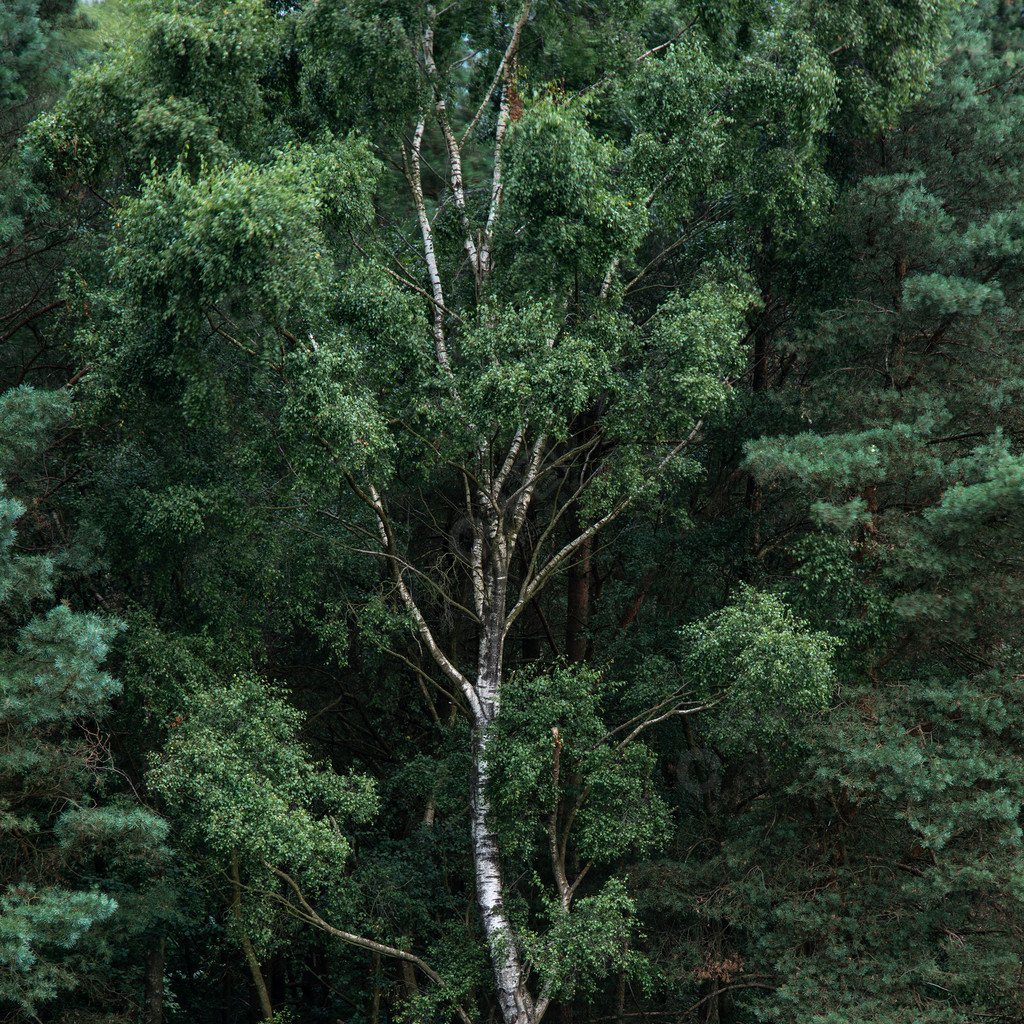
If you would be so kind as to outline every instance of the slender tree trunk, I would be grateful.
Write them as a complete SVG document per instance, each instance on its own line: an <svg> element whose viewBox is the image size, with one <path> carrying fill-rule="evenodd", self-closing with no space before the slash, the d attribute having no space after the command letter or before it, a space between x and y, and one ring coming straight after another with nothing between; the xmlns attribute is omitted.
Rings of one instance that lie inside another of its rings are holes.
<svg viewBox="0 0 1024 1024"><path fill-rule="evenodd" d="M528 663L538 661L542 653L542 642L543 625L541 621L539 612L535 604L531 603L523 615L524 627L521 649L522 660Z"/></svg>
<svg viewBox="0 0 1024 1024"><path fill-rule="evenodd" d="M233 980L232 976L233 972L230 964L225 964L222 977L221 1001L220 1024L228 1024L232 1020L233 1008Z"/></svg>
<svg viewBox="0 0 1024 1024"><path fill-rule="evenodd" d="M273 1021L273 1009L269 991L255 951L250 940L241 927L241 885L237 855L233 855L231 869L232 897L231 910L239 929L239 939L259 1001L264 1020Z"/></svg>
<svg viewBox="0 0 1024 1024"><path fill-rule="evenodd" d="M624 635L636 619L653 581L653 572L649 571L644 576L636 592L620 616L620 635Z"/></svg>
<svg viewBox="0 0 1024 1024"><path fill-rule="evenodd" d="M505 1024L532 1024L533 1002L526 987L525 973L512 929L503 905L503 884L497 839L487 820L489 812L486 790L489 779L487 753L492 728L488 725L477 729L471 790L472 838L478 904L485 936L489 946L493 965L498 1001Z"/></svg>
<svg viewBox="0 0 1024 1024"><path fill-rule="evenodd" d="M406 998L411 998L419 993L419 988L414 966L410 963L402 960L401 965L402 975Z"/></svg>
<svg viewBox="0 0 1024 1024"><path fill-rule="evenodd" d="M504 889L497 838L488 820L490 810L486 793L489 780L488 748L493 734L493 726L500 712L507 576L507 562L499 545L493 545L491 560L486 575L486 609L481 628L476 685L483 719L474 722L474 754L471 772L471 831L478 903L484 932L491 954L498 1000L504 1024L533 1024L534 1005L526 984L526 975L514 934L503 904Z"/></svg>
<svg viewBox="0 0 1024 1024"><path fill-rule="evenodd" d="M371 1024L379 1024L381 995L381 956L379 952L374 952L372 955L374 980L373 985L372 1005L371 1014Z"/></svg>
<svg viewBox="0 0 1024 1024"><path fill-rule="evenodd" d="M616 1003L615 1018L618 1024L622 1024L625 1020L625 1006L627 977L625 971L620 971L618 975L617 984Z"/></svg>
<svg viewBox="0 0 1024 1024"><path fill-rule="evenodd" d="M145 974L144 1011L143 1024L163 1024L164 968L166 940L164 936L146 951Z"/></svg>
<svg viewBox="0 0 1024 1024"><path fill-rule="evenodd" d="M269 988L266 983L263 972L251 942L247 935L241 935L240 941L258 999L263 1019L269 1021L273 1020L273 1011Z"/></svg>
<svg viewBox="0 0 1024 1024"><path fill-rule="evenodd" d="M319 953L314 952L304 961L301 985L302 1001L305 1009L322 1009L326 1004L326 989L318 972L322 972Z"/></svg>
<svg viewBox="0 0 1024 1024"><path fill-rule="evenodd" d="M580 547L578 555L568 572L568 592L565 647L565 657L571 663L578 663L585 660L587 647L587 630L589 615L592 538L587 538Z"/></svg>
<svg viewBox="0 0 1024 1024"><path fill-rule="evenodd" d="M288 1003L288 977L285 957L276 953L270 960L268 966L269 982L269 990L272 1003L276 1001L278 1005Z"/></svg>

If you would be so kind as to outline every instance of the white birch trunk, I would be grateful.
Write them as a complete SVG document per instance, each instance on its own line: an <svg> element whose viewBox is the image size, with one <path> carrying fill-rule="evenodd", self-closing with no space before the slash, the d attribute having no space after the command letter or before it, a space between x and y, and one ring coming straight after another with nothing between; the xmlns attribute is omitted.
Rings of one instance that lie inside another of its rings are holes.
<svg viewBox="0 0 1024 1024"><path fill-rule="evenodd" d="M485 726L476 733L471 784L471 827L478 907L493 966L497 996L504 1024L533 1024L533 1001L528 991L526 975L515 937L503 905L504 889L496 837L487 820L490 810L486 796L486 788L489 780L487 750L491 726Z"/></svg>
<svg viewBox="0 0 1024 1024"><path fill-rule="evenodd" d="M490 809L486 793L489 780L488 748L493 734L493 726L500 712L507 585L507 546L492 533L491 556L486 570L485 609L481 631L476 684L482 715L474 723L474 743L471 773L471 834L478 907L493 966L497 996L504 1024L534 1024L534 1003L527 986L527 975L513 929L504 910L504 884L497 838L488 820Z"/></svg>

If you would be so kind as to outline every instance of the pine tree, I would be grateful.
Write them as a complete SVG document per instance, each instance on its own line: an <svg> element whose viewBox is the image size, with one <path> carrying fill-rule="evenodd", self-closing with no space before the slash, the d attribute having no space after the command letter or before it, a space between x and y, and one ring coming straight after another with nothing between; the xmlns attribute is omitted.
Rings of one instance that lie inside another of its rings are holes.
<svg viewBox="0 0 1024 1024"><path fill-rule="evenodd" d="M95 613L76 611L56 598L56 554L31 554L19 540L18 526L31 516L22 502L5 494L0 497L0 710L3 739L0 749L0 869L4 888L0 898L0 1003L5 1011L32 1015L44 1003L77 986L88 972L87 938L118 912L118 900L110 894L111 873L117 876L116 888L129 891L132 872L151 868L158 858L166 829L161 821L118 792L101 719L120 687L101 667L118 624ZM0 395L0 464L4 477L35 454L47 432L67 414L63 397L22 387Z"/></svg>
<svg viewBox="0 0 1024 1024"><path fill-rule="evenodd" d="M0 9L0 163L0 380L6 387L29 381L40 383L65 376L66 353L61 351L54 322L61 305L57 299L60 270L70 237L67 195L44 189L35 177L24 149L26 128L34 118L53 104L64 90L73 65L85 56L76 42L82 24L74 14L75 0L38 3L33 0L12 0ZM72 214L81 217L84 208Z"/></svg>
<svg viewBox="0 0 1024 1024"><path fill-rule="evenodd" d="M1017 962L1024 925L1024 849L1022 845L1024 694L1021 684L1022 567L1017 556L1024 527L1022 377L1018 336L1022 319L1021 227L1024 200L1013 142L1024 127L1017 63L1024 27L1014 5L983 2L961 11L952 48L928 92L900 122L839 154L847 175L835 234L822 245L820 259L836 271L816 309L805 302L766 360L762 402L780 436L750 443L747 464L763 490L753 515L759 582L781 591L812 624L841 637L840 686L829 712L806 722L782 763L756 747L733 751L705 729L680 775L697 811L679 837L683 848L707 851L677 870L645 873L645 901L692 939L674 950L683 977L704 979L694 996L700 1014L813 1022L1015 1019L1022 1013Z"/></svg>

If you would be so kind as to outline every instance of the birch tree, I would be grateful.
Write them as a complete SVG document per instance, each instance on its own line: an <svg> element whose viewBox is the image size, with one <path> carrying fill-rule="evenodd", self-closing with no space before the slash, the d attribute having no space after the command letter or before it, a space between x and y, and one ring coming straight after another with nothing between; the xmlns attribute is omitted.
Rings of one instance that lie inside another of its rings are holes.
<svg viewBox="0 0 1024 1024"><path fill-rule="evenodd" d="M383 567L377 600L405 620L415 645L399 655L434 717L449 707L471 723L470 831L480 925L493 966L496 999L505 1024L537 1024L559 987L513 914L494 797L513 781L495 777L495 744L510 686L508 655L547 590L565 585L635 508L664 501L681 475L699 473L704 425L724 407L743 368L748 313L757 300L746 271L751 243L767 222L794 247L829 207L823 140L844 95L857 96L862 116L878 116L871 99L912 90L941 26L936 4L879 23L870 41L918 42L879 68L843 36L865 12L819 24L801 4L701 5L450 4L442 8L415 2L288 5L275 12L249 2L158 6L137 47L80 82L60 112L38 128L37 143L58 173L93 179L112 205L112 286L93 295L100 312L81 333L100 400L118 403L138 393L181 404L186 422L262 422L280 485L275 514L292 529L330 531L344 550ZM556 804L548 827L555 935L572 914L586 866L572 876L564 852L580 815ZM641 742L645 727L693 712L685 687L668 687L648 712L594 740L616 751ZM552 698L549 750L555 787L564 738ZM654 811L635 793L627 809L632 821ZM329 926L295 886L306 920ZM579 804L598 799L584 786Z"/></svg>

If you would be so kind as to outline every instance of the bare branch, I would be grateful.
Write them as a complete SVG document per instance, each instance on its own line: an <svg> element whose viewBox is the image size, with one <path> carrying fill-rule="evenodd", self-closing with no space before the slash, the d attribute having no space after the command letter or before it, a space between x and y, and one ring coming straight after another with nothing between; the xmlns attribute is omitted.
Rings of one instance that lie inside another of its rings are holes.
<svg viewBox="0 0 1024 1024"><path fill-rule="evenodd" d="M595 447L601 440L600 434L595 432L592 436L582 443L569 448L564 448L558 456L545 464L537 473L537 481L538 485L543 477L547 476L564 466L570 463L580 455ZM522 489L522 485L517 491L510 495L510 499L515 498Z"/></svg>
<svg viewBox="0 0 1024 1024"><path fill-rule="evenodd" d="M440 987L446 986L443 978L421 959L414 954L335 927L323 919L309 903L297 882L287 873L264 860L263 865L286 883L294 893L302 909L301 914L291 905L296 917L349 944L372 951L381 955L408 962L419 968L425 976ZM456 1011L463 1024L473 1024L465 1010L457 1006Z"/></svg>
<svg viewBox="0 0 1024 1024"><path fill-rule="evenodd" d="M466 205L460 148L455 139L448 115L447 108L433 53L433 25L428 22L423 38L423 50L426 69L432 81L435 100L435 113L445 141L450 171L450 183L464 233L463 243L472 267L478 288L481 284L482 269L477 248L473 241ZM437 17L428 6L428 12L433 19Z"/></svg>
<svg viewBox="0 0 1024 1024"><path fill-rule="evenodd" d="M681 702L661 714L655 713L676 698L672 697L607 734L594 747L599 745L638 719L642 719L626 737L615 746L616 751L621 751L639 735L645 728L666 720L671 717L688 715L702 710L711 705L695 705L685 708ZM564 864L571 830L577 816L593 789L593 783L586 786L578 795L567 817L562 833L562 839L556 854L560 863ZM566 892L565 908L590 866L589 863Z"/></svg>
<svg viewBox="0 0 1024 1024"><path fill-rule="evenodd" d="M660 715L644 719L616 746L616 750L621 750L631 742L645 729L673 717L686 716L706 709L712 705L708 704L684 706L679 704Z"/></svg>
<svg viewBox="0 0 1024 1024"><path fill-rule="evenodd" d="M569 889L569 896L570 900L581 883L586 876L593 865L594 861L588 861L571 885Z"/></svg>
<svg viewBox="0 0 1024 1024"><path fill-rule="evenodd" d="M436 679L424 672L421 666L404 655L390 647L383 647L382 650L389 655L405 663L416 673L422 687L428 682L448 698L451 705L453 718L458 711L466 711L465 706L461 703L457 694L440 685Z"/></svg>
<svg viewBox="0 0 1024 1024"><path fill-rule="evenodd" d="M399 273L375 261L375 265L394 280L420 295L429 302L432 308L437 309L436 299L426 290L411 280L411 276L394 253L391 253L392 258L402 269L403 273ZM439 311L445 315L450 316L461 324L463 322L461 316L443 305ZM350 241L360 253L368 259L373 260L373 256L354 239Z"/></svg>
<svg viewBox="0 0 1024 1024"><path fill-rule="evenodd" d="M539 479L539 467L545 451L547 439L546 435L541 434L534 444L529 465L524 476L524 481L519 490L513 514L513 518L509 532L509 545L510 549L514 547L523 524Z"/></svg>
<svg viewBox="0 0 1024 1024"><path fill-rule="evenodd" d="M412 615L418 634L439 667L450 680L457 685L466 697L475 721L483 721L483 709L477 692L465 675L455 666L440 647L405 582L402 561L397 555L397 547L391 525L382 500L375 487L371 484L366 491L359 487L352 475L346 471L345 476L350 487L357 496L369 506L377 518L382 545L388 554L394 581L406 610Z"/></svg>
<svg viewBox="0 0 1024 1024"><path fill-rule="evenodd" d="M676 691L660 702L646 709L639 714L615 727L603 736L588 749L595 749L606 742L619 733L650 716L654 715L670 704L680 705L683 693Z"/></svg>
<svg viewBox="0 0 1024 1024"><path fill-rule="evenodd" d="M615 504L612 509L571 540L552 556L532 579L528 576L523 580L518 600L506 619L505 634L526 605L543 587L551 576L562 567L570 556L587 540L613 521L658 479L666 467L681 451L692 443L700 433L703 423L703 418L695 425L688 436L677 443L663 458L638 488Z"/></svg>
<svg viewBox="0 0 1024 1024"><path fill-rule="evenodd" d="M457 462L444 455L437 443L413 429L405 420L398 420L399 424L413 437L428 447L447 465L461 474L465 478L471 479L475 487L481 490L485 486L466 466L464 462Z"/></svg>
<svg viewBox="0 0 1024 1024"><path fill-rule="evenodd" d="M600 472L600 468L588 476L585 471L590 454L588 450L587 457L581 470L581 481L575 491L566 498L562 499L562 484L559 485L554 504L555 510L533 548L524 573L522 586L526 586L533 580L538 558L545 544L553 534L558 524L576 503L586 490L594 476ZM578 450L586 451L588 447L596 445L598 439L596 435L593 441Z"/></svg>
<svg viewBox="0 0 1024 1024"><path fill-rule="evenodd" d="M421 154L423 137L426 125L426 117L422 113L414 132L413 141L407 162L407 175L421 231L424 252L434 303L433 309L432 330L438 364L445 370L454 383L446 347L444 321L445 299L433 239L433 230L427 215L422 183Z"/></svg>
<svg viewBox="0 0 1024 1024"><path fill-rule="evenodd" d="M418 568L411 562L396 553L385 550L377 550L366 548L358 548L345 545L345 549L353 553L384 558L393 564L397 564L402 572L408 571L422 581L442 600L453 608L464 613L473 620L479 622L479 617L470 609L450 595L445 589L432 579L429 574ZM460 559L461 563L466 564L464 559Z"/></svg>
<svg viewBox="0 0 1024 1024"><path fill-rule="evenodd" d="M493 79L481 103L466 129L459 143L459 149L463 148L472 131L475 127L491 99L494 92L504 75L506 67L513 61L518 48L520 36L531 11L532 4L529 0L524 5L519 17L513 27L513 32L508 46L499 64Z"/></svg>
<svg viewBox="0 0 1024 1024"><path fill-rule="evenodd" d="M495 134L490 206L480 249L480 261L482 272L485 276L491 270L493 235L502 201L504 187L502 158L504 142L510 120L513 82L511 71L518 46L521 31L529 15L531 4L527 2L515 27L512 38L495 79L495 87L499 77L503 82L501 99Z"/></svg>
<svg viewBox="0 0 1024 1024"><path fill-rule="evenodd" d="M682 28L673 36L661 44L645 52L636 58L636 64L662 51L678 40L696 24L698 18L695 16L689 23Z"/></svg>
<svg viewBox="0 0 1024 1024"><path fill-rule="evenodd" d="M672 178L686 158L680 158L663 176L659 182L654 186L644 199L644 207L649 209L660 191ZM610 290L615 273L621 264L622 259L621 254L616 254L611 261L603 281L599 294L602 301L606 298ZM654 264L670 252L689 239L690 235L684 234L682 238L660 254L638 275L634 278L626 288L627 293ZM666 43L645 55L656 52L669 44Z"/></svg>
<svg viewBox="0 0 1024 1024"><path fill-rule="evenodd" d="M624 290L626 294L631 293L638 283L653 269L658 266L673 252L698 237L698 230L711 225L714 216L725 203L720 200L710 204L701 216L689 226L677 240L659 251L626 285ZM667 177L648 195L648 206L656 196L657 192L667 181Z"/></svg>
<svg viewBox="0 0 1024 1024"><path fill-rule="evenodd" d="M494 493L493 498L495 502L499 499L501 491L522 447L525 434L525 424L520 424L517 429L505 460L500 471L495 478L493 488Z"/></svg>

